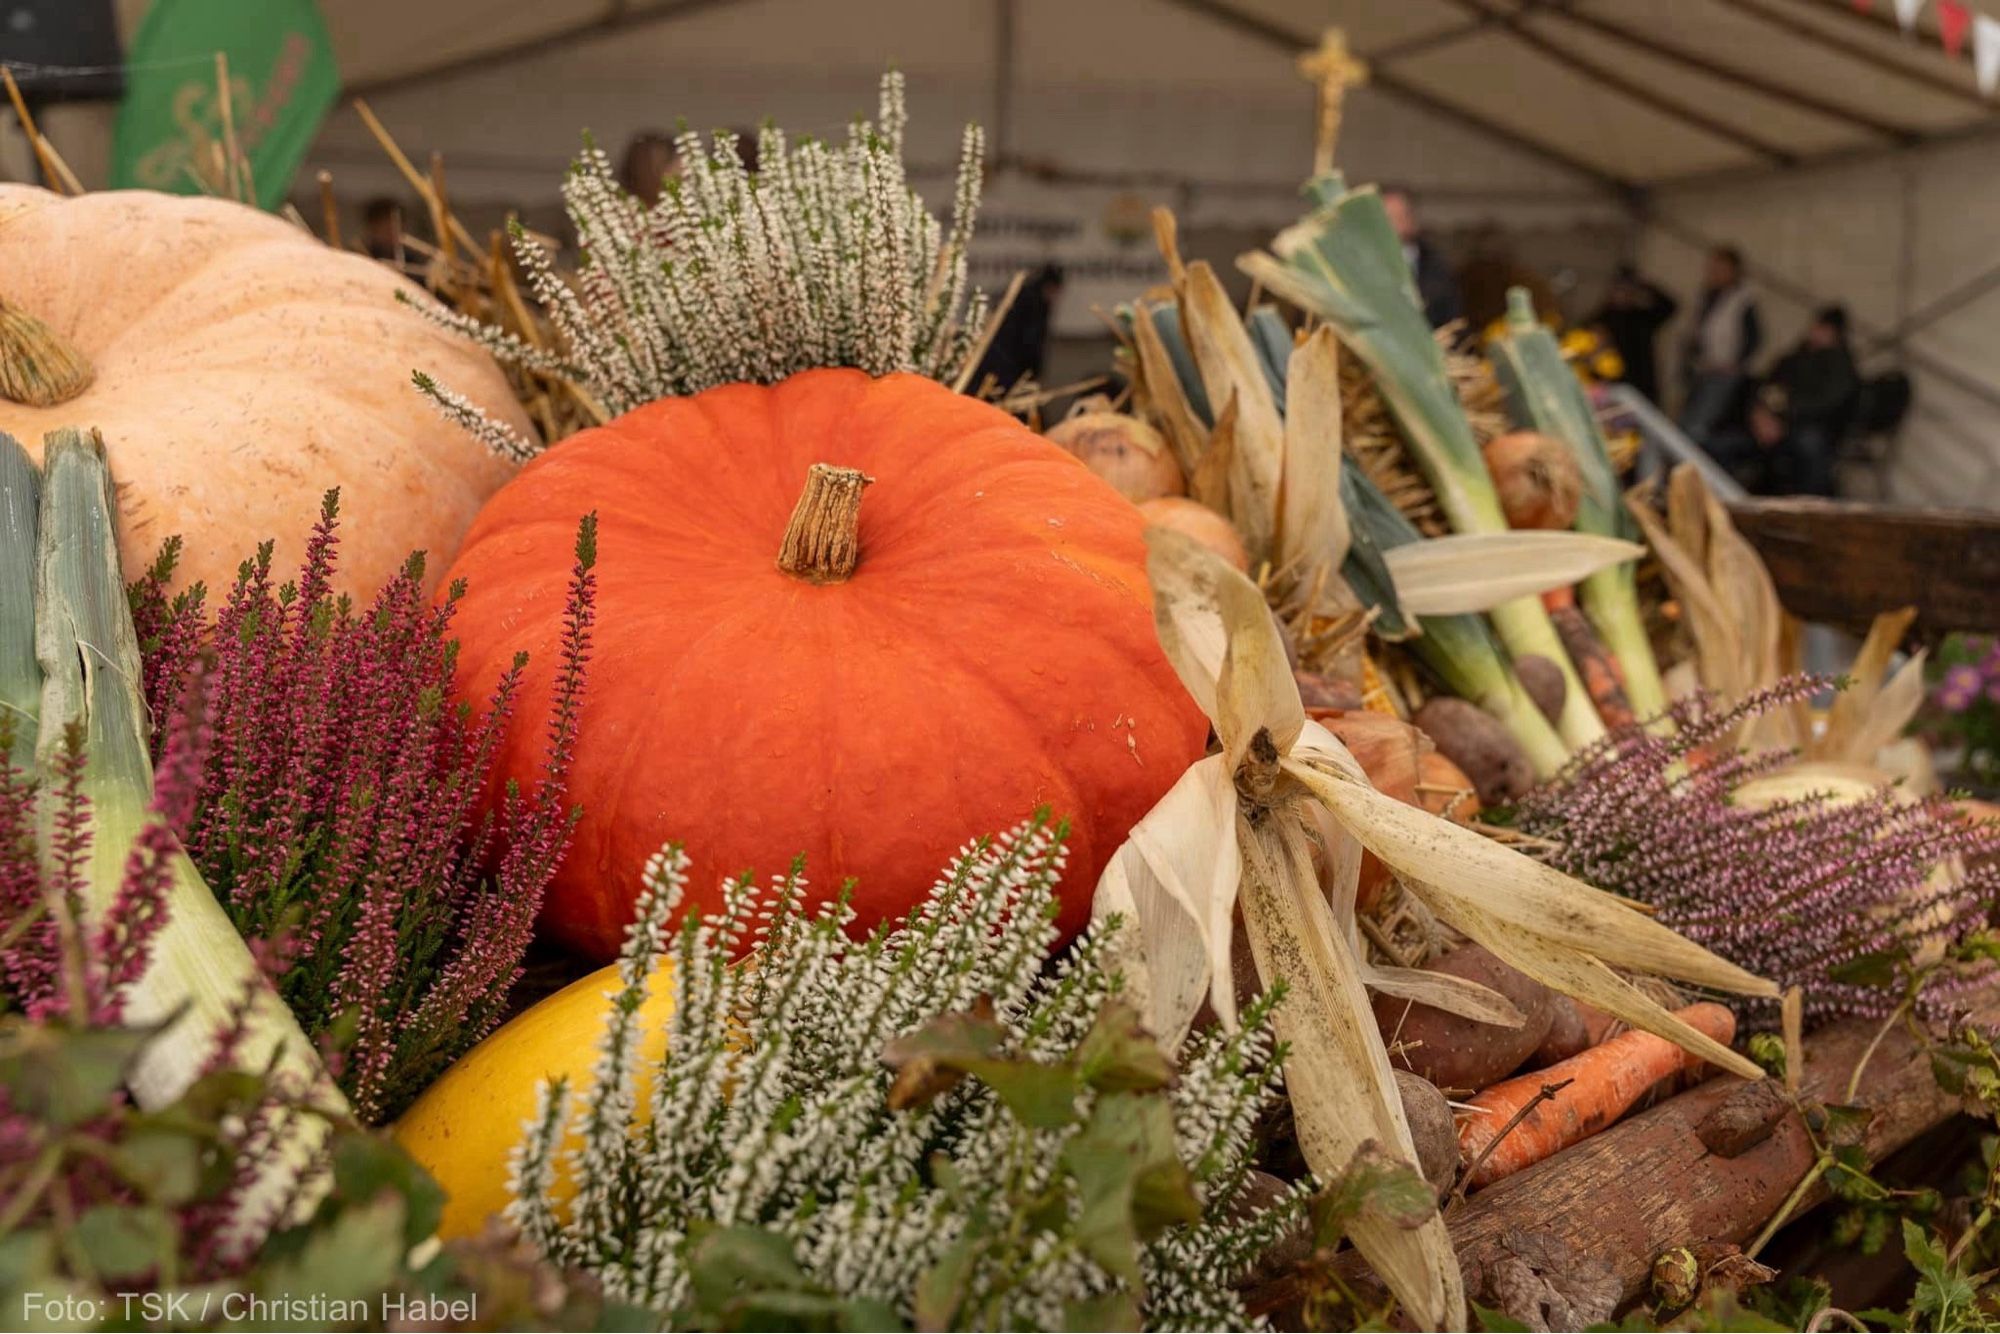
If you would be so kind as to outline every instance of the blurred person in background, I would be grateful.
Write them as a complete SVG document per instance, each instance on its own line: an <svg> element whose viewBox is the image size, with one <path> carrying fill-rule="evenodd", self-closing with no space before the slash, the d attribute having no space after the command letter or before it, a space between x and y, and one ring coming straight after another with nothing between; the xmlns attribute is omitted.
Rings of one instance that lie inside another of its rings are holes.
<svg viewBox="0 0 2000 1334"><path fill-rule="evenodd" d="M1694 442L1708 449L1722 430L1740 422L1750 384L1750 366L1761 344L1762 334L1756 302L1744 280L1742 256L1733 246L1718 246L1707 255L1702 293L1684 349L1683 367L1687 392L1681 412L1681 427Z"/></svg>
<svg viewBox="0 0 2000 1334"><path fill-rule="evenodd" d="M1678 309L1678 303L1658 285L1641 276L1630 262L1617 266L1604 302L1589 323L1601 328L1624 365L1622 380L1656 403L1658 399L1657 335Z"/></svg>
<svg viewBox="0 0 2000 1334"><path fill-rule="evenodd" d="M668 178L679 174L681 167L679 152L670 136L658 131L643 131L633 136L626 146L619 172L620 186L650 207L657 203Z"/></svg>
<svg viewBox="0 0 2000 1334"><path fill-rule="evenodd" d="M976 391L990 376L1002 392L1011 390L1027 376L1039 381L1043 372L1053 313L1064 285L1065 273L1059 265L1046 264L1028 278L997 330L969 385Z"/></svg>
<svg viewBox="0 0 2000 1334"><path fill-rule="evenodd" d="M1776 363L1759 393L1752 424L1759 444L1772 451L1771 488L1774 493L1831 497L1836 494L1835 461L1856 409L1862 383L1849 345L1847 311L1838 304L1819 309L1801 340Z"/></svg>
<svg viewBox="0 0 2000 1334"><path fill-rule="evenodd" d="M1391 185L1380 190L1385 211L1401 242L1428 323L1435 328L1460 318L1463 312L1458 278L1425 236L1419 223L1413 198L1406 188Z"/></svg>

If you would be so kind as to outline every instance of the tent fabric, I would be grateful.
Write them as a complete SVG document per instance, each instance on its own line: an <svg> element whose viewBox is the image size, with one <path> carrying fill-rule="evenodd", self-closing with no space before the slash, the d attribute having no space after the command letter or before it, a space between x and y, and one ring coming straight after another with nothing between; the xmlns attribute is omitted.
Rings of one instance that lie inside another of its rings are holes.
<svg viewBox="0 0 2000 1334"><path fill-rule="evenodd" d="M1635 255L1675 292L1691 295L1704 247L1727 240L1746 252L1779 348L1820 301L1850 304L1869 366L1909 369L1918 403L1888 476L1891 497L2000 507L2000 274L1991 273L2000 137L1967 58L1943 54L1929 4L1916 34L1899 33L1891 4L1829 0L420 0L322 0L349 94L364 96L407 149L444 155L454 202L469 214L553 217L555 188L586 127L612 151L642 128L753 127L768 117L791 131L839 135L854 113L872 113L879 72L892 61L909 81L913 176L927 192L946 189L962 123L979 120L988 132L989 196L982 276L1040 257L1072 266L1057 329L1076 338L1102 330L1094 311L1158 280L1142 220L1151 203L1174 206L1191 248L1223 261L1297 215L1299 182L1312 160L1312 92L1294 62L1329 27L1341 27L1372 80L1348 96L1339 159L1352 178L1414 187L1428 227L1464 240L1483 228L1553 275L1577 315L1616 258ZM357 117L343 109L327 123L307 167L329 170L346 201L404 188ZM122 18L135 24L145 0L120 0Z"/></svg>
<svg viewBox="0 0 2000 1334"><path fill-rule="evenodd" d="M517 0L327 0L349 86L383 93L427 81L431 92L492 70L599 66L615 78L635 60L669 57L653 76L670 88L678 52L707 70L787 70L809 79L894 57L913 77L954 82L970 100L993 103L1000 45L1014 93L1005 111L1024 113L1034 88L1135 85L1296 103L1308 94L1287 69L1292 54L1332 24L1372 63L1378 85L1356 101L1389 100L1471 126L1589 173L1598 184L1651 185L1734 169L1779 166L1955 133L1988 119L1967 60L1945 57L1928 8L1922 33L1903 38L1884 5L1863 13L1847 0L1412 0L895 0ZM1090 140L1066 146L1085 159L1102 148Z"/></svg>

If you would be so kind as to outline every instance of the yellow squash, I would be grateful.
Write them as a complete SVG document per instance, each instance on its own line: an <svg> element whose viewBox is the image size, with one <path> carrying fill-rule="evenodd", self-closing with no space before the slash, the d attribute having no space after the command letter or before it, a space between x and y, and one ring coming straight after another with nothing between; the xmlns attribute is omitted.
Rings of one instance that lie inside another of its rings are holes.
<svg viewBox="0 0 2000 1334"><path fill-rule="evenodd" d="M535 1115L538 1088L543 1080L564 1076L574 1094L590 1087L612 997L620 988L616 967L607 965L518 1015L458 1061L410 1107L393 1129L393 1138L437 1179L448 1195L439 1231L446 1238L476 1235L508 1202L509 1157ZM673 998L670 965L662 961L653 974L639 1015L642 1061L639 1095L641 1109L646 1105L650 1071L664 1055ZM574 1185L565 1178L556 1183L559 1200L574 1193Z"/></svg>

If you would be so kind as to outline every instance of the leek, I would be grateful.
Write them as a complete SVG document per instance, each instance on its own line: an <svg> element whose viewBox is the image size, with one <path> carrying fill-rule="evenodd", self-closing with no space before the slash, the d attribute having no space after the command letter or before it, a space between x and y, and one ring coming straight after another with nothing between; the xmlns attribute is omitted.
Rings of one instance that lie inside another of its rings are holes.
<svg viewBox="0 0 2000 1334"><path fill-rule="evenodd" d="M45 769L72 724L83 729L86 767L82 780L92 824L85 913L100 919L116 897L134 841L155 818L139 648L122 581L114 527L115 502L101 437L63 429L47 436L32 600L12 596L19 566L8 569L5 644L12 645L31 606L41 683L38 753ZM125 993L125 1020L137 1027L161 1026L127 1073L131 1093L144 1110L172 1104L208 1066L226 1034L235 1037L228 1059L237 1069L270 1074L281 1091L327 1115L346 1115L345 1105L290 1011L267 984L252 954L189 858L174 848L166 920L152 939L150 964ZM225 1244L241 1246L289 1200L294 1210L311 1210L318 1196L300 1184L312 1171L330 1128L324 1114L289 1115L253 1178L236 1197L235 1215L225 1227ZM10 458L3 476L10 491L20 468Z"/></svg>
<svg viewBox="0 0 2000 1334"><path fill-rule="evenodd" d="M1492 362L1516 423L1567 442L1581 470L1584 487L1574 527L1581 531L1633 541L1641 540L1637 525L1625 508L1596 415L1549 330L1538 322L1527 290L1516 287L1509 292L1506 331L1492 348ZM1626 694L1640 719L1659 717L1667 708L1666 694L1638 603L1635 564L1627 562L1589 576L1579 586L1579 600L1587 616L1624 671Z"/></svg>
<svg viewBox="0 0 2000 1334"><path fill-rule="evenodd" d="M1417 633L1405 645L1455 694L1471 702L1502 723L1522 747L1539 778L1552 778L1566 763L1569 753L1553 727L1528 695L1484 618L1472 613L1411 618ZM1343 488L1357 548L1364 540L1380 553L1426 539L1358 467L1343 469Z"/></svg>
<svg viewBox="0 0 2000 1334"><path fill-rule="evenodd" d="M1475 439L1448 376L1442 354L1422 315L1399 241L1374 190L1348 191L1337 172L1319 177L1308 188L1319 207L1273 242L1275 253L1244 255L1240 266L1269 289L1335 326L1344 343L1367 364L1417 463L1455 529L1467 533L1506 531L1507 525ZM1513 655L1539 654L1558 666L1567 686L1558 730L1572 748L1604 736L1604 728L1539 599L1523 598L1495 607L1489 616Z"/></svg>
<svg viewBox="0 0 2000 1334"><path fill-rule="evenodd" d="M38 533L39 474L24 448L10 436L0 432L0 720L11 739L5 758L13 767L25 771L33 766L42 675L36 659L33 616L34 596L34 561Z"/></svg>

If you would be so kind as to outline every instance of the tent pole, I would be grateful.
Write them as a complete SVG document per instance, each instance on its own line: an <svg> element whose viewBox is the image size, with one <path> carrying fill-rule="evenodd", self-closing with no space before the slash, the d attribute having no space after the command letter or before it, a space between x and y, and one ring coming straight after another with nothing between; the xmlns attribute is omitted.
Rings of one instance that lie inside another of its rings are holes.
<svg viewBox="0 0 2000 1334"><path fill-rule="evenodd" d="M1921 137L1913 129L1881 120L1843 104L1823 98L1793 86L1786 85L1739 66L1722 64L1679 44L1640 32L1575 6L1557 6L1545 10L1552 18L1596 33L1612 41L1720 81L1733 83L1762 95L1865 130L1898 143L1909 144Z"/></svg>
<svg viewBox="0 0 2000 1334"><path fill-rule="evenodd" d="M1854 40L1804 19L1767 0L1734 0L1734 7L1758 20L1931 91L1990 111L1990 103L1972 88L1915 68L1901 60L1889 56L1865 42ZM1876 20L1846 6L1815 6L1836 20L1857 20L1874 27L1877 22L1893 25L1894 20L1885 15Z"/></svg>
<svg viewBox="0 0 2000 1334"><path fill-rule="evenodd" d="M641 11L631 11L628 0L611 0L602 14L571 27L421 68L342 86L343 99L374 99L409 87L502 66L624 31L630 31L671 22L702 11L728 6L736 0L679 0Z"/></svg>
<svg viewBox="0 0 2000 1334"><path fill-rule="evenodd" d="M995 42L992 105L993 128L989 141L991 146L990 157L996 166L1007 163L1013 154L1012 129L1018 17L1016 0L994 0Z"/></svg>
<svg viewBox="0 0 2000 1334"><path fill-rule="evenodd" d="M1795 164L1797 156L1736 126L1623 77L1618 72L1549 40L1526 26L1516 14L1489 9L1487 0L1451 0L1454 4L1470 13L1491 15L1495 22L1524 45L1624 97L1783 167Z"/></svg>

